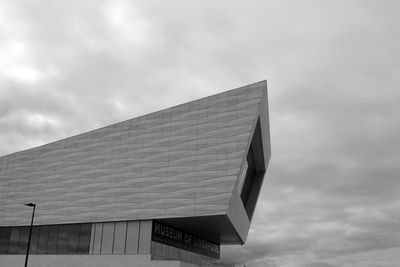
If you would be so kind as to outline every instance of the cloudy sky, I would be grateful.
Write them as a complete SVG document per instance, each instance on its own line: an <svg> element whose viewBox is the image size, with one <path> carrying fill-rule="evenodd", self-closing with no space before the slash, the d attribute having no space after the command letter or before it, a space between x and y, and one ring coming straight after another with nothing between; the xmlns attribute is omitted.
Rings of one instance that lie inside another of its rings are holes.
<svg viewBox="0 0 400 267"><path fill-rule="evenodd" d="M243 262L248 266L291 267L398 267L400 263L400 137L400 87L400 1L356 0L254 1L189 1L115 0L109 1L89 0L70 1L0 0L0 155L5 155L171 106L262 80L268 79L271 126L272 158L246 245L224 248L223 258Z"/></svg>

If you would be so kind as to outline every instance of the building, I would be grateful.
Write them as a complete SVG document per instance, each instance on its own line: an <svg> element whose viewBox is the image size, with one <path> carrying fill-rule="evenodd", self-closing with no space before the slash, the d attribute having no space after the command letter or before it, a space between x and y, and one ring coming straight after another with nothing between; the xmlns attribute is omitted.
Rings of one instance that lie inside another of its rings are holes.
<svg viewBox="0 0 400 267"><path fill-rule="evenodd" d="M243 244L246 240L251 221L270 156L270 140L266 80L139 117L24 151L0 157L0 267L23 266L27 247L32 210L22 204L32 202L37 204L30 248L29 267L53 266L94 266L98 267L119 266L223 266L218 260L220 255L220 245Z"/></svg>

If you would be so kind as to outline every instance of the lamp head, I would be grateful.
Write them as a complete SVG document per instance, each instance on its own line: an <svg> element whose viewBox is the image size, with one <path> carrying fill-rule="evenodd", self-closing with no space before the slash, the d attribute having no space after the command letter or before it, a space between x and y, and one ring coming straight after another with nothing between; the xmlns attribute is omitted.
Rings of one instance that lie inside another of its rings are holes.
<svg viewBox="0 0 400 267"><path fill-rule="evenodd" d="M23 205L26 205L24 206L34 207L37 205L33 203L27 203Z"/></svg>

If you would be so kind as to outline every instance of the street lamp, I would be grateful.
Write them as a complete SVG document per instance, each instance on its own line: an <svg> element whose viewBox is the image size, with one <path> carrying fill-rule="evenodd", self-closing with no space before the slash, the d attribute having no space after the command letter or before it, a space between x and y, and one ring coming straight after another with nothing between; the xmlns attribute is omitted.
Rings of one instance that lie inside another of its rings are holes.
<svg viewBox="0 0 400 267"><path fill-rule="evenodd" d="M29 236L27 250L26 252L25 265L23 266L27 267L29 253L30 247L31 237L33 225L34 216L36 205L37 204L32 203L28 203L23 205L30 207L33 207L33 209L31 221Z"/></svg>

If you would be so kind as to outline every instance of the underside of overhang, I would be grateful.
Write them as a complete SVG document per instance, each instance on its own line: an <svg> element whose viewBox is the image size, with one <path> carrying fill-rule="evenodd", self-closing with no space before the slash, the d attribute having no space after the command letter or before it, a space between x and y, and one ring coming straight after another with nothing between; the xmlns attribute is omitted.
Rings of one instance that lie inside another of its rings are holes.
<svg viewBox="0 0 400 267"><path fill-rule="evenodd" d="M165 224L182 230L192 234L197 235L209 241L219 244L223 245L234 244L241 244L243 243L240 237L232 224L229 219L227 215L214 215L212 216L186 217L176 218L159 219L157 220Z"/></svg>

